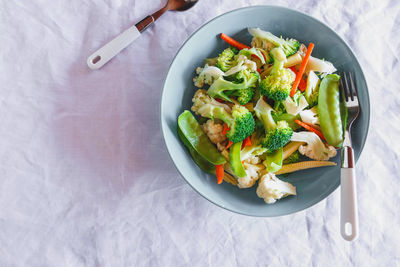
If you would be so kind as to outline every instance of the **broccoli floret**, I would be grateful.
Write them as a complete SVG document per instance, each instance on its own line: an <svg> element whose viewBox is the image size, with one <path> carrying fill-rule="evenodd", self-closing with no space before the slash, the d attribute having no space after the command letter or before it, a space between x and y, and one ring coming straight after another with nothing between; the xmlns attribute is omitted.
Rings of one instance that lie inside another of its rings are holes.
<svg viewBox="0 0 400 267"><path fill-rule="evenodd" d="M253 83L249 85L251 86L248 88L233 91L233 93L229 95L231 96L235 96L237 97L237 101L242 105L244 105L251 101L255 92L256 82ZM238 83L242 83L248 79L246 78L252 75L249 70L243 70L231 76L233 76L233 82ZM254 73L254 75L259 77L259 73Z"/></svg>
<svg viewBox="0 0 400 267"><path fill-rule="evenodd" d="M286 111L286 109L282 101L275 101L274 104L273 108L276 113L285 113Z"/></svg>
<svg viewBox="0 0 400 267"><path fill-rule="evenodd" d="M261 141L262 146L266 148L270 151L274 151L280 148L281 148L289 142L292 134L293 134L293 130L291 129L286 121L278 121L277 123L277 127L267 133L265 138Z"/></svg>
<svg viewBox="0 0 400 267"><path fill-rule="evenodd" d="M294 73L290 70L283 67L286 58L281 48L275 48L271 50L271 54L274 59L274 63L270 73L265 79L260 82L260 88L261 94L265 95L266 97L276 101L281 101L286 99L290 95L291 86L295 79Z"/></svg>
<svg viewBox="0 0 400 267"><path fill-rule="evenodd" d="M246 89L234 91L234 92L232 95L237 97L237 102L238 100L239 104L244 105L251 101L254 94L254 89L252 88L246 88Z"/></svg>
<svg viewBox="0 0 400 267"><path fill-rule="evenodd" d="M278 37L269 32L260 30L259 28L248 28L249 32L252 36L257 38L257 37L271 43L276 47L279 47L283 49L283 51L287 57L297 52L301 44L295 39L291 38L286 40Z"/></svg>
<svg viewBox="0 0 400 267"><path fill-rule="evenodd" d="M227 137L234 143L244 140L247 136L251 135L254 130L255 126L255 122L251 112L244 107L245 106L235 105L232 109L232 119L225 119L219 118L226 123L230 129L227 133Z"/></svg>
<svg viewBox="0 0 400 267"><path fill-rule="evenodd" d="M295 163L300 161L300 158L301 154L297 150L293 153L287 158L283 161L283 164L290 164Z"/></svg>
<svg viewBox="0 0 400 267"><path fill-rule="evenodd" d="M301 128L296 122L295 124L295 120L301 120L300 114L294 115L287 113L285 106L283 101L275 101L274 106L273 108L275 112L272 113L272 116L275 121L279 121L283 120L287 122L289 125L294 131Z"/></svg>
<svg viewBox="0 0 400 267"><path fill-rule="evenodd" d="M223 107L214 103L213 99L210 97L201 93L197 94L197 92L195 96L192 101L196 103L193 105L192 110L203 117L206 117L212 119L219 119L223 121L228 125L229 129L226 135L234 144L241 141L253 133L255 126L255 122L253 117L250 111L243 106L237 105L233 106L231 114ZM201 98L201 101L198 101L197 98Z"/></svg>
<svg viewBox="0 0 400 267"><path fill-rule="evenodd" d="M226 49L218 56L216 66L225 72L227 71L236 64L234 57L238 52L238 50L237 49L233 47L230 47Z"/></svg>
<svg viewBox="0 0 400 267"><path fill-rule="evenodd" d="M258 73L247 70L243 70L236 74L240 76L236 76L241 78L242 82L238 83L233 82L225 80L222 76L217 79L210 87L207 92L211 97L216 98L220 98L227 101L232 102L229 97L225 92L228 91L237 91L234 93L239 96L243 93L236 92L240 90L245 90L256 87L258 81L260 77ZM237 82L240 79L236 78ZM245 93L244 96L245 98Z"/></svg>
<svg viewBox="0 0 400 267"><path fill-rule="evenodd" d="M290 127L286 121L281 121L275 122L272 116L273 109L261 98L260 98L257 103L254 109L256 115L259 120L263 123L265 131L265 137L261 140L261 144L263 147L268 149L268 151L272 152L280 148L281 148L289 142L292 135L294 131Z"/></svg>
<svg viewBox="0 0 400 267"><path fill-rule="evenodd" d="M276 121L286 121L288 124L294 131L301 128L301 126L296 123L295 124L295 120L301 120L300 114L294 115L288 113L276 112L272 114L273 119Z"/></svg>

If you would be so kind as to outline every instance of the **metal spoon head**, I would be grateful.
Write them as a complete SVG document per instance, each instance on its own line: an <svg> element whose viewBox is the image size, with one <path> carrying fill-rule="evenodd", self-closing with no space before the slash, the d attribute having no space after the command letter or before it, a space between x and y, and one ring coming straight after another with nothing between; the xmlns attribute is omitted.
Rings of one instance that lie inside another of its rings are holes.
<svg viewBox="0 0 400 267"><path fill-rule="evenodd" d="M199 0L169 0L167 4L167 5L169 8L169 10L176 11L184 11L194 6L198 1Z"/></svg>
<svg viewBox="0 0 400 267"><path fill-rule="evenodd" d="M185 5L184 5L180 8L176 10L178 11L184 11L191 8L192 7L199 1L197 0L186 0L185 3L186 1Z"/></svg>

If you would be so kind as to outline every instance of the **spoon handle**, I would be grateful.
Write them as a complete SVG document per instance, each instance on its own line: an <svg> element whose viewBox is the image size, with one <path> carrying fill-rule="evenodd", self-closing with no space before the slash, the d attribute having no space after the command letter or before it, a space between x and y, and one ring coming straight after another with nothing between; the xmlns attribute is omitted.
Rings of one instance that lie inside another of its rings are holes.
<svg viewBox="0 0 400 267"><path fill-rule="evenodd" d="M93 70L101 68L105 64L135 40L140 36L143 31L155 21L153 16L147 16L143 20L127 29L119 35L96 51L92 55L88 57L87 62L88 67Z"/></svg>

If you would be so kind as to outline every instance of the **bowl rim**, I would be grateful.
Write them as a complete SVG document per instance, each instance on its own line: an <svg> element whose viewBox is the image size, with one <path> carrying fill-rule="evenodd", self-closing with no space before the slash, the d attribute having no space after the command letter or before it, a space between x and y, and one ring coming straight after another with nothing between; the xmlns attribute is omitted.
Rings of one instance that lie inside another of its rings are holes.
<svg viewBox="0 0 400 267"><path fill-rule="evenodd" d="M360 70L360 77L365 82L366 88L366 98L368 109L363 111L367 118L366 122L367 124L367 128L365 132L365 136L362 140L359 152L359 157L355 159L356 163L361 155L368 137L370 126L370 99L369 95L368 84L361 66L356 55L351 47L338 33L325 23L314 17L300 11L286 7L277 5L253 5L235 9L221 14L211 19L203 24L191 34L179 48L168 67L168 70L163 82L161 97L159 108L160 108L159 119L164 144L167 149L168 154L175 168L176 168L180 175L191 188L201 196L208 201L219 207L234 213L246 216L263 218L287 216L301 212L319 203L324 200L334 192L336 191L340 184L340 178L333 186L334 188L331 192L322 194L320 200L312 200L308 202L300 209L290 212L284 212L280 214L272 215L266 215L238 210L224 206L209 198L194 187L185 177L177 166L165 138L166 127L163 122L163 112L165 88L166 83L171 73L171 67L174 63L177 57L185 46L198 32L209 24L218 19L229 14L243 11L248 9L269 8L281 9L299 14L305 16L314 21L323 25L335 35L349 50Z"/></svg>

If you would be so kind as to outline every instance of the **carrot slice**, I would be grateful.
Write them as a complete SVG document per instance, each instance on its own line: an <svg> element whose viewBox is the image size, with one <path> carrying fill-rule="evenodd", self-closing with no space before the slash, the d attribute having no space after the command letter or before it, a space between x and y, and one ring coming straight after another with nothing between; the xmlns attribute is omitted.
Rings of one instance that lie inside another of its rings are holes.
<svg viewBox="0 0 400 267"><path fill-rule="evenodd" d="M243 147L251 146L251 142L250 137L249 135L246 139L243 140L245 141L243 141L241 149L245 148Z"/></svg>
<svg viewBox="0 0 400 267"><path fill-rule="evenodd" d="M229 140L228 144L225 149L228 149L233 143L233 142Z"/></svg>
<svg viewBox="0 0 400 267"><path fill-rule="evenodd" d="M298 87L302 93L303 92L304 92L306 88L307 84L305 79L303 79L303 76L300 80ZM291 69L295 74L297 79L298 73L297 69L293 66L288 68Z"/></svg>
<svg viewBox="0 0 400 267"><path fill-rule="evenodd" d="M304 92L306 89L307 85L306 80L302 79L301 79L299 83L299 86L298 87L301 92Z"/></svg>
<svg viewBox="0 0 400 267"><path fill-rule="evenodd" d="M314 128L306 123L303 122L298 120L295 120L295 124L296 123L304 128L309 131L313 132L319 136L322 140L326 141L325 137L324 137L322 132Z"/></svg>
<svg viewBox="0 0 400 267"><path fill-rule="evenodd" d="M225 135L226 135L228 130L229 130L229 128L227 124L224 124L224 129L223 127L222 134Z"/></svg>
<svg viewBox="0 0 400 267"><path fill-rule="evenodd" d="M220 184L222 183L224 176L224 169L222 164L220 165L215 165L216 172L217 178L217 183Z"/></svg>
<svg viewBox="0 0 400 267"><path fill-rule="evenodd" d="M288 68L293 71L296 75L296 77L298 72L297 69L293 66Z"/></svg>
<svg viewBox="0 0 400 267"><path fill-rule="evenodd" d="M237 48L240 50L246 48L248 48L249 49L250 47L237 41L223 33L221 33L221 39L228 43L228 44Z"/></svg>
<svg viewBox="0 0 400 267"><path fill-rule="evenodd" d="M291 90L290 96L293 97L303 75L307 64L309 60L311 53L314 47L314 43L310 43L307 49L305 57L304 57L301 65L299 70L297 74Z"/></svg>

